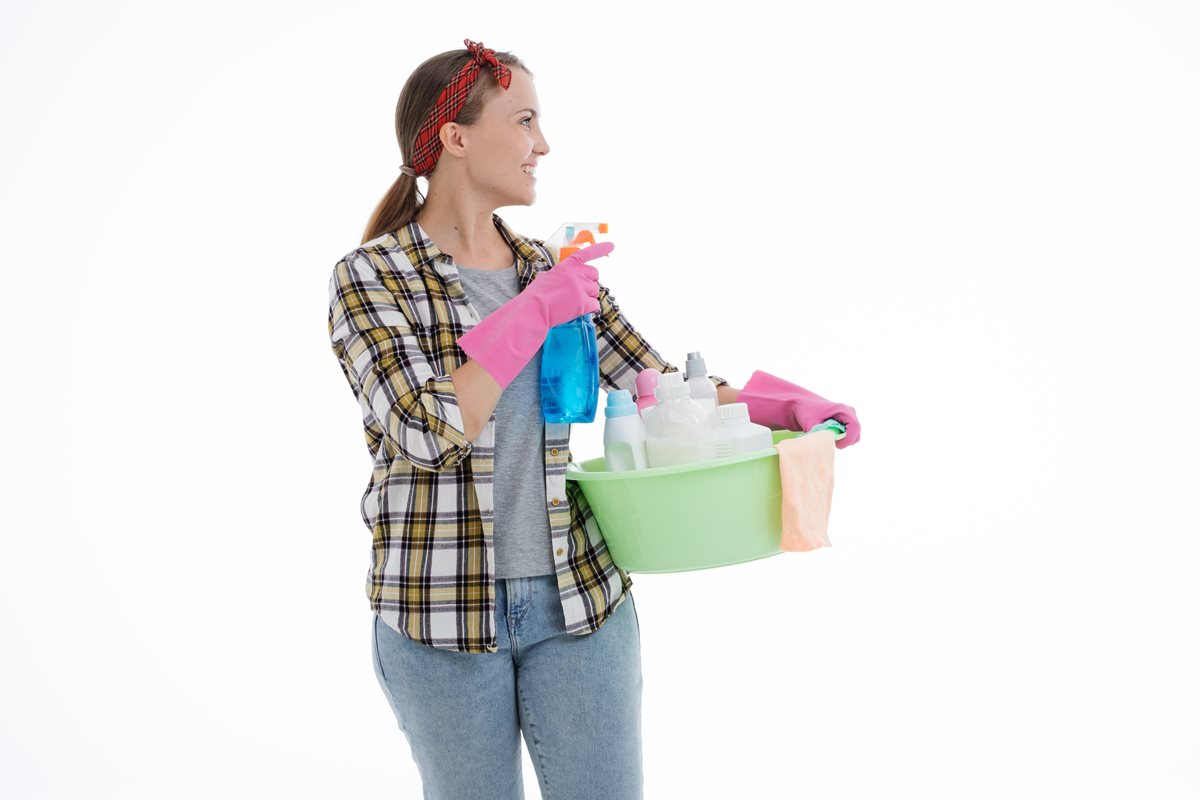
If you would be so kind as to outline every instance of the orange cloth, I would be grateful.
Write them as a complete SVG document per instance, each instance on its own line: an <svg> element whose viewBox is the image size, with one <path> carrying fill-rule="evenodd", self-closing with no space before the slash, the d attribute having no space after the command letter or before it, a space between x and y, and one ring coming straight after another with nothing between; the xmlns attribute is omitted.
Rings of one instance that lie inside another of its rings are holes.
<svg viewBox="0 0 1200 800"><path fill-rule="evenodd" d="M781 548L786 551L803 552L826 546L832 546L827 534L827 528L833 489L833 466L836 440L833 431L825 429L783 440L774 445L779 454L782 495L782 519Z"/></svg>

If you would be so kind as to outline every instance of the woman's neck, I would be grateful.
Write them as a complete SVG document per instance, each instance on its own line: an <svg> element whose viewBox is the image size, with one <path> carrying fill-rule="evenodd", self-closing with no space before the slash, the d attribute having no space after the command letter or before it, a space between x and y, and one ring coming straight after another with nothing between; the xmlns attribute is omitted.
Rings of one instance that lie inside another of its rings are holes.
<svg viewBox="0 0 1200 800"><path fill-rule="evenodd" d="M457 260L468 265L486 261L495 261L499 258L511 258L511 253L495 225L492 210L484 207L471 209L445 203L442 198L432 192L415 218L418 224L440 250L451 255Z"/></svg>

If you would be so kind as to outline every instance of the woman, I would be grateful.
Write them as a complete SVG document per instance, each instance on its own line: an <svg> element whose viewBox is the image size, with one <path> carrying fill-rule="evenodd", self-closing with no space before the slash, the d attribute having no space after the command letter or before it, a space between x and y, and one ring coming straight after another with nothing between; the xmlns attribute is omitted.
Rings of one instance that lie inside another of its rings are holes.
<svg viewBox="0 0 1200 800"><path fill-rule="evenodd" d="M521 798L520 735L524 734L544 797L642 797L640 630L628 575L613 563L586 500L566 478L570 425L545 423L540 414L539 349L550 327L595 312L601 381L607 390L635 390L636 374L646 368L675 371L630 325L588 261L608 254L613 244L594 245L559 262L554 248L511 231L494 209L535 202L533 167L550 151L540 126L533 76L516 57L464 39L466 49L445 52L422 63L405 84L396 109L396 127L405 165L367 226L362 245L337 263L330 284L329 335L339 364L360 404L364 434L375 465L359 509L373 536L373 557L366 587L372 610L372 647L377 678L408 740L428 798ZM795 424L795 409L777 391L770 399L777 422ZM738 390L712 375L721 404L738 400ZM416 178L429 178L428 196L419 201Z"/></svg>

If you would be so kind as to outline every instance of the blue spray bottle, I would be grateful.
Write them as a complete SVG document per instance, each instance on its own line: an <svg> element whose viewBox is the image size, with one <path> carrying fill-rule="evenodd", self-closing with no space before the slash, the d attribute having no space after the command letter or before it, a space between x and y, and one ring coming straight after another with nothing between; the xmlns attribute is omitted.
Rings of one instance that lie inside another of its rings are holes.
<svg viewBox="0 0 1200 800"><path fill-rule="evenodd" d="M591 314L584 314L566 323L550 328L543 347L540 365L540 388L542 412L545 421L553 423L578 423L594 421L599 393L599 367L596 346L596 333ZM586 246L596 243L595 235L608 233L607 223L564 223L546 243L558 249L559 261Z"/></svg>

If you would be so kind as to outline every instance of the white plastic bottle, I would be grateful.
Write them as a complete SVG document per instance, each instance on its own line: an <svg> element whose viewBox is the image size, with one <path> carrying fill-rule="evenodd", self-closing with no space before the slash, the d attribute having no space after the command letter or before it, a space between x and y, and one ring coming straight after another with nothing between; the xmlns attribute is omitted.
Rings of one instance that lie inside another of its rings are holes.
<svg viewBox="0 0 1200 800"><path fill-rule="evenodd" d="M750 421L747 403L735 403L719 406L717 410L719 423L714 433L714 456L718 458L771 449L775 446L770 428Z"/></svg>
<svg viewBox="0 0 1200 800"><path fill-rule="evenodd" d="M647 461L651 468L684 464L713 458L712 432L714 427L712 418L701 404L689 398L689 387L684 383L682 373L677 371L662 374L655 392L658 402L653 412L645 419Z"/></svg>
<svg viewBox="0 0 1200 800"><path fill-rule="evenodd" d="M622 389L608 394L605 410L604 447L606 469L611 472L643 469L647 468L645 429L637 407L629 391Z"/></svg>
<svg viewBox="0 0 1200 800"><path fill-rule="evenodd" d="M699 351L688 353L686 364L686 381L690 389L691 399L705 406L707 411L712 415L715 427L717 420L717 410L719 406L716 388L707 375L706 365Z"/></svg>

